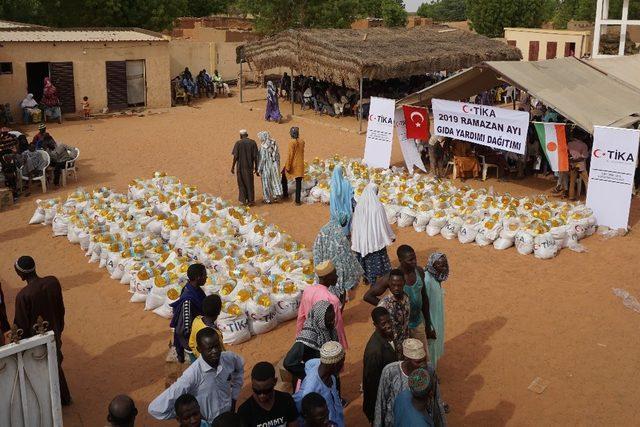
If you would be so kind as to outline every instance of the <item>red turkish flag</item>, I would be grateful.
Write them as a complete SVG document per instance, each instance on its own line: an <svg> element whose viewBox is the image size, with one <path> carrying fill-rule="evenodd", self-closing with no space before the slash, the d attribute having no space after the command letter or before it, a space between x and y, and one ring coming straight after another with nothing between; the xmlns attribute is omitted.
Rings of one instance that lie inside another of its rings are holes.
<svg viewBox="0 0 640 427"><path fill-rule="evenodd" d="M403 110L405 119L407 139L408 138L423 140L428 140L430 135L429 132L429 114L427 109L422 107L403 106Z"/></svg>

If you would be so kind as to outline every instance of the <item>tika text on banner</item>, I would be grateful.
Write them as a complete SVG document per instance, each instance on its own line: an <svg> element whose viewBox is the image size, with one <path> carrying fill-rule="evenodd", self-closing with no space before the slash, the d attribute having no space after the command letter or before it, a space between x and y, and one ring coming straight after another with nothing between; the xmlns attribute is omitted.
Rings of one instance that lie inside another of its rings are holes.
<svg viewBox="0 0 640 427"><path fill-rule="evenodd" d="M370 108L365 146L364 161L367 166L377 168L389 168L390 164L393 139L395 107L395 100L383 98L371 97Z"/></svg>
<svg viewBox="0 0 640 427"><path fill-rule="evenodd" d="M449 137L519 154L525 154L527 132L529 124L529 116L527 112L467 103L433 99L432 104L433 109L434 131L435 135Z"/></svg>
<svg viewBox="0 0 640 427"><path fill-rule="evenodd" d="M395 118L394 125L396 129L396 134L398 138L406 166L410 174L413 173L414 166L420 169L426 173L427 172L417 147L414 139L407 137L407 128L405 120L405 116L402 109L397 109L395 113Z"/></svg>
<svg viewBox="0 0 640 427"><path fill-rule="evenodd" d="M594 140L591 159L586 205L593 210L598 226L606 226L613 229L628 228L629 214L640 135L639 130L594 126Z"/></svg>

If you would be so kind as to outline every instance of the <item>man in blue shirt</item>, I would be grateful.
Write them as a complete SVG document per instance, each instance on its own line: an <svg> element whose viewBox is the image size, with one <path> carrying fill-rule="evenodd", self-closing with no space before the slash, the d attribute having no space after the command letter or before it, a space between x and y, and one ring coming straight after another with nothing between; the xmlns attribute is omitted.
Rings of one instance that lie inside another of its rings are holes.
<svg viewBox="0 0 640 427"><path fill-rule="evenodd" d="M441 415L439 405L435 398L435 392L437 385L437 379L424 368L418 368L408 377L409 388L402 391L396 398L394 408L394 421L396 427L433 427L437 424L433 421L438 419L438 425L443 425L444 419Z"/></svg>
<svg viewBox="0 0 640 427"><path fill-rule="evenodd" d="M344 350L340 343L336 341L329 341L322 346L320 350L320 359L311 359L305 363L305 369L306 375L300 386L299 391L293 395L294 399L299 412L301 412L301 404L304 396L312 392L318 393L325 399L329 412L329 420L334 423L339 427L344 427L345 425L342 401L336 386L336 377L342 369L344 365L345 355Z"/></svg>

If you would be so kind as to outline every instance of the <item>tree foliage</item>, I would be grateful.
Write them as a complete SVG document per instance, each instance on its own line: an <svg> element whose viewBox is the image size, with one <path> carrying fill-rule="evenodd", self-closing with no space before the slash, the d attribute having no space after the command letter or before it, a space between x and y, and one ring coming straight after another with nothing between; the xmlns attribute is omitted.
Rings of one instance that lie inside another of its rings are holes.
<svg viewBox="0 0 640 427"><path fill-rule="evenodd" d="M255 18L255 26L257 31L264 34L273 34L291 28L347 28L356 17L358 5L358 0L263 0L259 1L253 0L237 0L235 7L245 13L252 14Z"/></svg>
<svg viewBox="0 0 640 427"><path fill-rule="evenodd" d="M490 37L502 37L505 27L526 27L535 28L540 27L542 23L550 19L553 15L555 7L555 0L467 0L467 15L473 29L480 34Z"/></svg>
<svg viewBox="0 0 640 427"><path fill-rule="evenodd" d="M467 19L466 8L466 0L438 0L432 3L427 2L422 4L417 10L417 14L422 17L431 18L435 21L443 22L450 21L462 21Z"/></svg>
<svg viewBox="0 0 640 427"><path fill-rule="evenodd" d="M403 2L399 2L395 0L383 0L381 7L381 16L386 27L402 27L406 26L407 20L407 13L404 7Z"/></svg>

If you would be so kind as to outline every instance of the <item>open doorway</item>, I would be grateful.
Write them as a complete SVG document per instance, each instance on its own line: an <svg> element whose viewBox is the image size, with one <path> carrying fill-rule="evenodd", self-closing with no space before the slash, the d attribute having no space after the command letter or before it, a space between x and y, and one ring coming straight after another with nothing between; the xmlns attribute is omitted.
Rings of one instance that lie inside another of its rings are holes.
<svg viewBox="0 0 640 427"><path fill-rule="evenodd" d="M44 80L45 77L50 77L50 62L34 62L32 63L26 63L27 85L27 92L33 94L36 101L40 102L43 94Z"/></svg>

